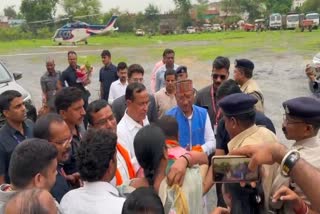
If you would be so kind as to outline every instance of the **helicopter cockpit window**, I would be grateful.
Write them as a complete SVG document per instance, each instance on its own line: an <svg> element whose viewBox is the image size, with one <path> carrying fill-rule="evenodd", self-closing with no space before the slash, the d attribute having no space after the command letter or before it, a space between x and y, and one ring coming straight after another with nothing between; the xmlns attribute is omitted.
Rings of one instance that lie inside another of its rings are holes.
<svg viewBox="0 0 320 214"><path fill-rule="evenodd" d="M65 24L62 28L70 28L71 26L71 24L67 23L69 24Z"/></svg>

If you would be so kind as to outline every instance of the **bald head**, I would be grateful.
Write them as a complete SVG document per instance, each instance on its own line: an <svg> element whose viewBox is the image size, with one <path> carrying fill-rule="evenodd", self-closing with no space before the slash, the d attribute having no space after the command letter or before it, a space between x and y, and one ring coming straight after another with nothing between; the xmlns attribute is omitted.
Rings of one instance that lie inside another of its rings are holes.
<svg viewBox="0 0 320 214"><path fill-rule="evenodd" d="M20 213L29 214L56 214L57 212L57 208L54 200L50 193L48 191L39 189L28 189L18 193L13 197L9 200L5 206L5 214L22 214Z"/></svg>

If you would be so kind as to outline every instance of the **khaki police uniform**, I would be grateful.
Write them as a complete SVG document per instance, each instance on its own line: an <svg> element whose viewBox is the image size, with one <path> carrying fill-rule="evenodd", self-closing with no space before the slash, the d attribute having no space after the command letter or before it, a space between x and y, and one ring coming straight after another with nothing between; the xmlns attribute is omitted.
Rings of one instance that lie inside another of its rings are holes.
<svg viewBox="0 0 320 214"><path fill-rule="evenodd" d="M222 109L224 116L228 118L232 117L236 117L239 115L252 115L255 111L254 105L258 102L257 98L248 94L242 93L235 93L237 94L232 94L225 97L219 102L219 107ZM254 124L253 125L240 133L234 137L229 141L228 146L229 151L245 146L250 145L255 145L265 143L278 143L278 140L274 133L267 129L263 127L259 127ZM262 184L264 191L265 195L265 199L264 203L266 208L268 209L269 200L267 200L269 197L272 183L272 179L278 167L278 163L273 165L263 165L261 171L264 173L261 175L262 179Z"/></svg>
<svg viewBox="0 0 320 214"><path fill-rule="evenodd" d="M292 147L292 149L297 149L300 153L300 157L312 165L317 168L320 168L320 141L319 137L315 136L317 137L308 138L300 141L297 141ZM292 188L299 197L303 199L306 203L310 205L310 203L303 192L302 191L299 186L297 186L291 178L286 178L282 176L279 169L275 178L272 185L271 192L272 196L281 186L287 186ZM282 202L272 203L272 201L270 201L270 207L274 208L274 209L278 210L278 213L282 213L289 214L294 213L293 209L290 207L289 203L285 203L283 204Z"/></svg>
<svg viewBox="0 0 320 214"><path fill-rule="evenodd" d="M241 86L241 91L244 93L254 96L259 101L255 104L255 108L257 111L264 112L264 98L261 90L255 80L251 79L248 80L248 81Z"/></svg>
<svg viewBox="0 0 320 214"><path fill-rule="evenodd" d="M229 151L231 151L238 148L249 145L255 145L265 143L278 143L278 140L274 133L264 127L260 127L255 125L245 130L236 136L228 143L228 147ZM262 184L264 192L265 202L265 206L268 207L269 200L271 187L272 185L272 179L275 175L276 171L279 166L278 164L273 164L275 165L263 165L262 168L261 172L263 172L262 176Z"/></svg>
<svg viewBox="0 0 320 214"><path fill-rule="evenodd" d="M304 122L307 124L313 124L314 127L320 126L320 101L311 97L298 97L286 101L282 104L286 114L286 120L291 118L298 119L303 123ZM301 158L302 158L315 167L320 169L320 140L318 136L314 136L303 140L297 141L293 144L292 149L296 149L299 150ZM272 186L271 193L274 194L282 185L289 187L294 190L297 195L310 205L310 202L306 198L304 194L301 189L297 186L291 178L286 178L281 175L280 170L278 170ZM294 213L292 207L290 207L290 203L286 202L284 204L281 202L273 203L270 200L270 206L279 213L283 213L287 214ZM292 125L296 122L290 122L286 122L283 130L288 131L286 126Z"/></svg>

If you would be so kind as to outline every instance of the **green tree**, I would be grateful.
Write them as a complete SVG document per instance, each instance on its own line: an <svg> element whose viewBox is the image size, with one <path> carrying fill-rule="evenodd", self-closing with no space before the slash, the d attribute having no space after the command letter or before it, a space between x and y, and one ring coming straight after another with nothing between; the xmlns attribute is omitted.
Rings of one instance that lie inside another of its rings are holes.
<svg viewBox="0 0 320 214"><path fill-rule="evenodd" d="M160 13L159 9L156 5L150 4L146 7L144 15L146 16L144 18L149 31L155 32L158 31L159 21L160 23L159 13Z"/></svg>
<svg viewBox="0 0 320 214"><path fill-rule="evenodd" d="M226 16L237 16L245 14L243 13L248 13L249 15L249 20L252 21L257 18L261 18L265 13L266 9L266 7L263 1L259 0L223 0L222 3L222 9L226 14Z"/></svg>
<svg viewBox="0 0 320 214"><path fill-rule="evenodd" d="M64 10L68 15L72 17L79 16L87 16L100 14L101 2L98 0L61 0L61 3ZM93 21L93 20L93 18L88 18L85 20L89 20ZM97 20L97 18L94 19L95 20Z"/></svg>
<svg viewBox="0 0 320 214"><path fill-rule="evenodd" d="M304 13L315 12L316 12L320 13L320 1L318 0L306 0L302 6L302 10Z"/></svg>
<svg viewBox="0 0 320 214"><path fill-rule="evenodd" d="M136 14L135 15L135 24L132 26L136 29L138 28L142 28L144 29L146 25L147 21L146 22L146 18L144 14L145 13L140 12Z"/></svg>
<svg viewBox="0 0 320 214"><path fill-rule="evenodd" d="M242 12L239 6L238 0L222 0L221 3L221 8L225 13L226 16L229 16L236 15Z"/></svg>
<svg viewBox="0 0 320 214"><path fill-rule="evenodd" d="M190 10L192 6L190 0L173 0L175 4L176 8L176 12L177 11L179 15L179 19L181 27L184 29L192 23L190 15Z"/></svg>
<svg viewBox="0 0 320 214"><path fill-rule="evenodd" d="M238 8L235 0L222 0L221 3L221 9L225 14L226 16L230 16L234 14L236 14L240 12L239 7Z"/></svg>
<svg viewBox="0 0 320 214"><path fill-rule="evenodd" d="M139 28L136 25L136 16L135 14L125 13L123 14L121 14L121 15L117 21L117 26L119 27L119 31L122 32L133 32L134 28Z"/></svg>
<svg viewBox="0 0 320 214"><path fill-rule="evenodd" d="M290 12L292 6L293 0L265 0L265 2L267 14L275 13L288 14L286 13Z"/></svg>
<svg viewBox="0 0 320 214"><path fill-rule="evenodd" d="M59 0L22 0L20 10L22 14L26 20L28 22L53 19L54 16L56 11L56 5L58 1Z"/></svg>
<svg viewBox="0 0 320 214"><path fill-rule="evenodd" d="M200 24L203 24L205 21L205 17L206 19L205 15L206 15L205 13L208 9L208 5L209 1L207 0L197 0L198 3L196 7L197 20L198 20Z"/></svg>
<svg viewBox="0 0 320 214"><path fill-rule="evenodd" d="M245 12L247 12L249 15L249 20L252 21L255 19L263 17L265 13L266 7L265 9L265 4L260 0L241 0L237 1L239 2L240 11L244 13Z"/></svg>
<svg viewBox="0 0 320 214"><path fill-rule="evenodd" d="M4 8L3 12L4 10L4 15L8 17L9 18L13 18L13 19L17 17L17 14L15 10L14 11L14 6L9 6L5 8Z"/></svg>

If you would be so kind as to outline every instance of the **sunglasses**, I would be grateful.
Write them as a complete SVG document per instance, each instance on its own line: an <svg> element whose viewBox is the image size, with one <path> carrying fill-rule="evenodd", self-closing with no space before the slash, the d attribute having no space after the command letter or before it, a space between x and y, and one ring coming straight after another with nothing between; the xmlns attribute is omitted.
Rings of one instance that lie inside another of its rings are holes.
<svg viewBox="0 0 320 214"><path fill-rule="evenodd" d="M221 80L225 80L226 79L226 75L213 74L211 75L213 79L218 79L220 77Z"/></svg>

